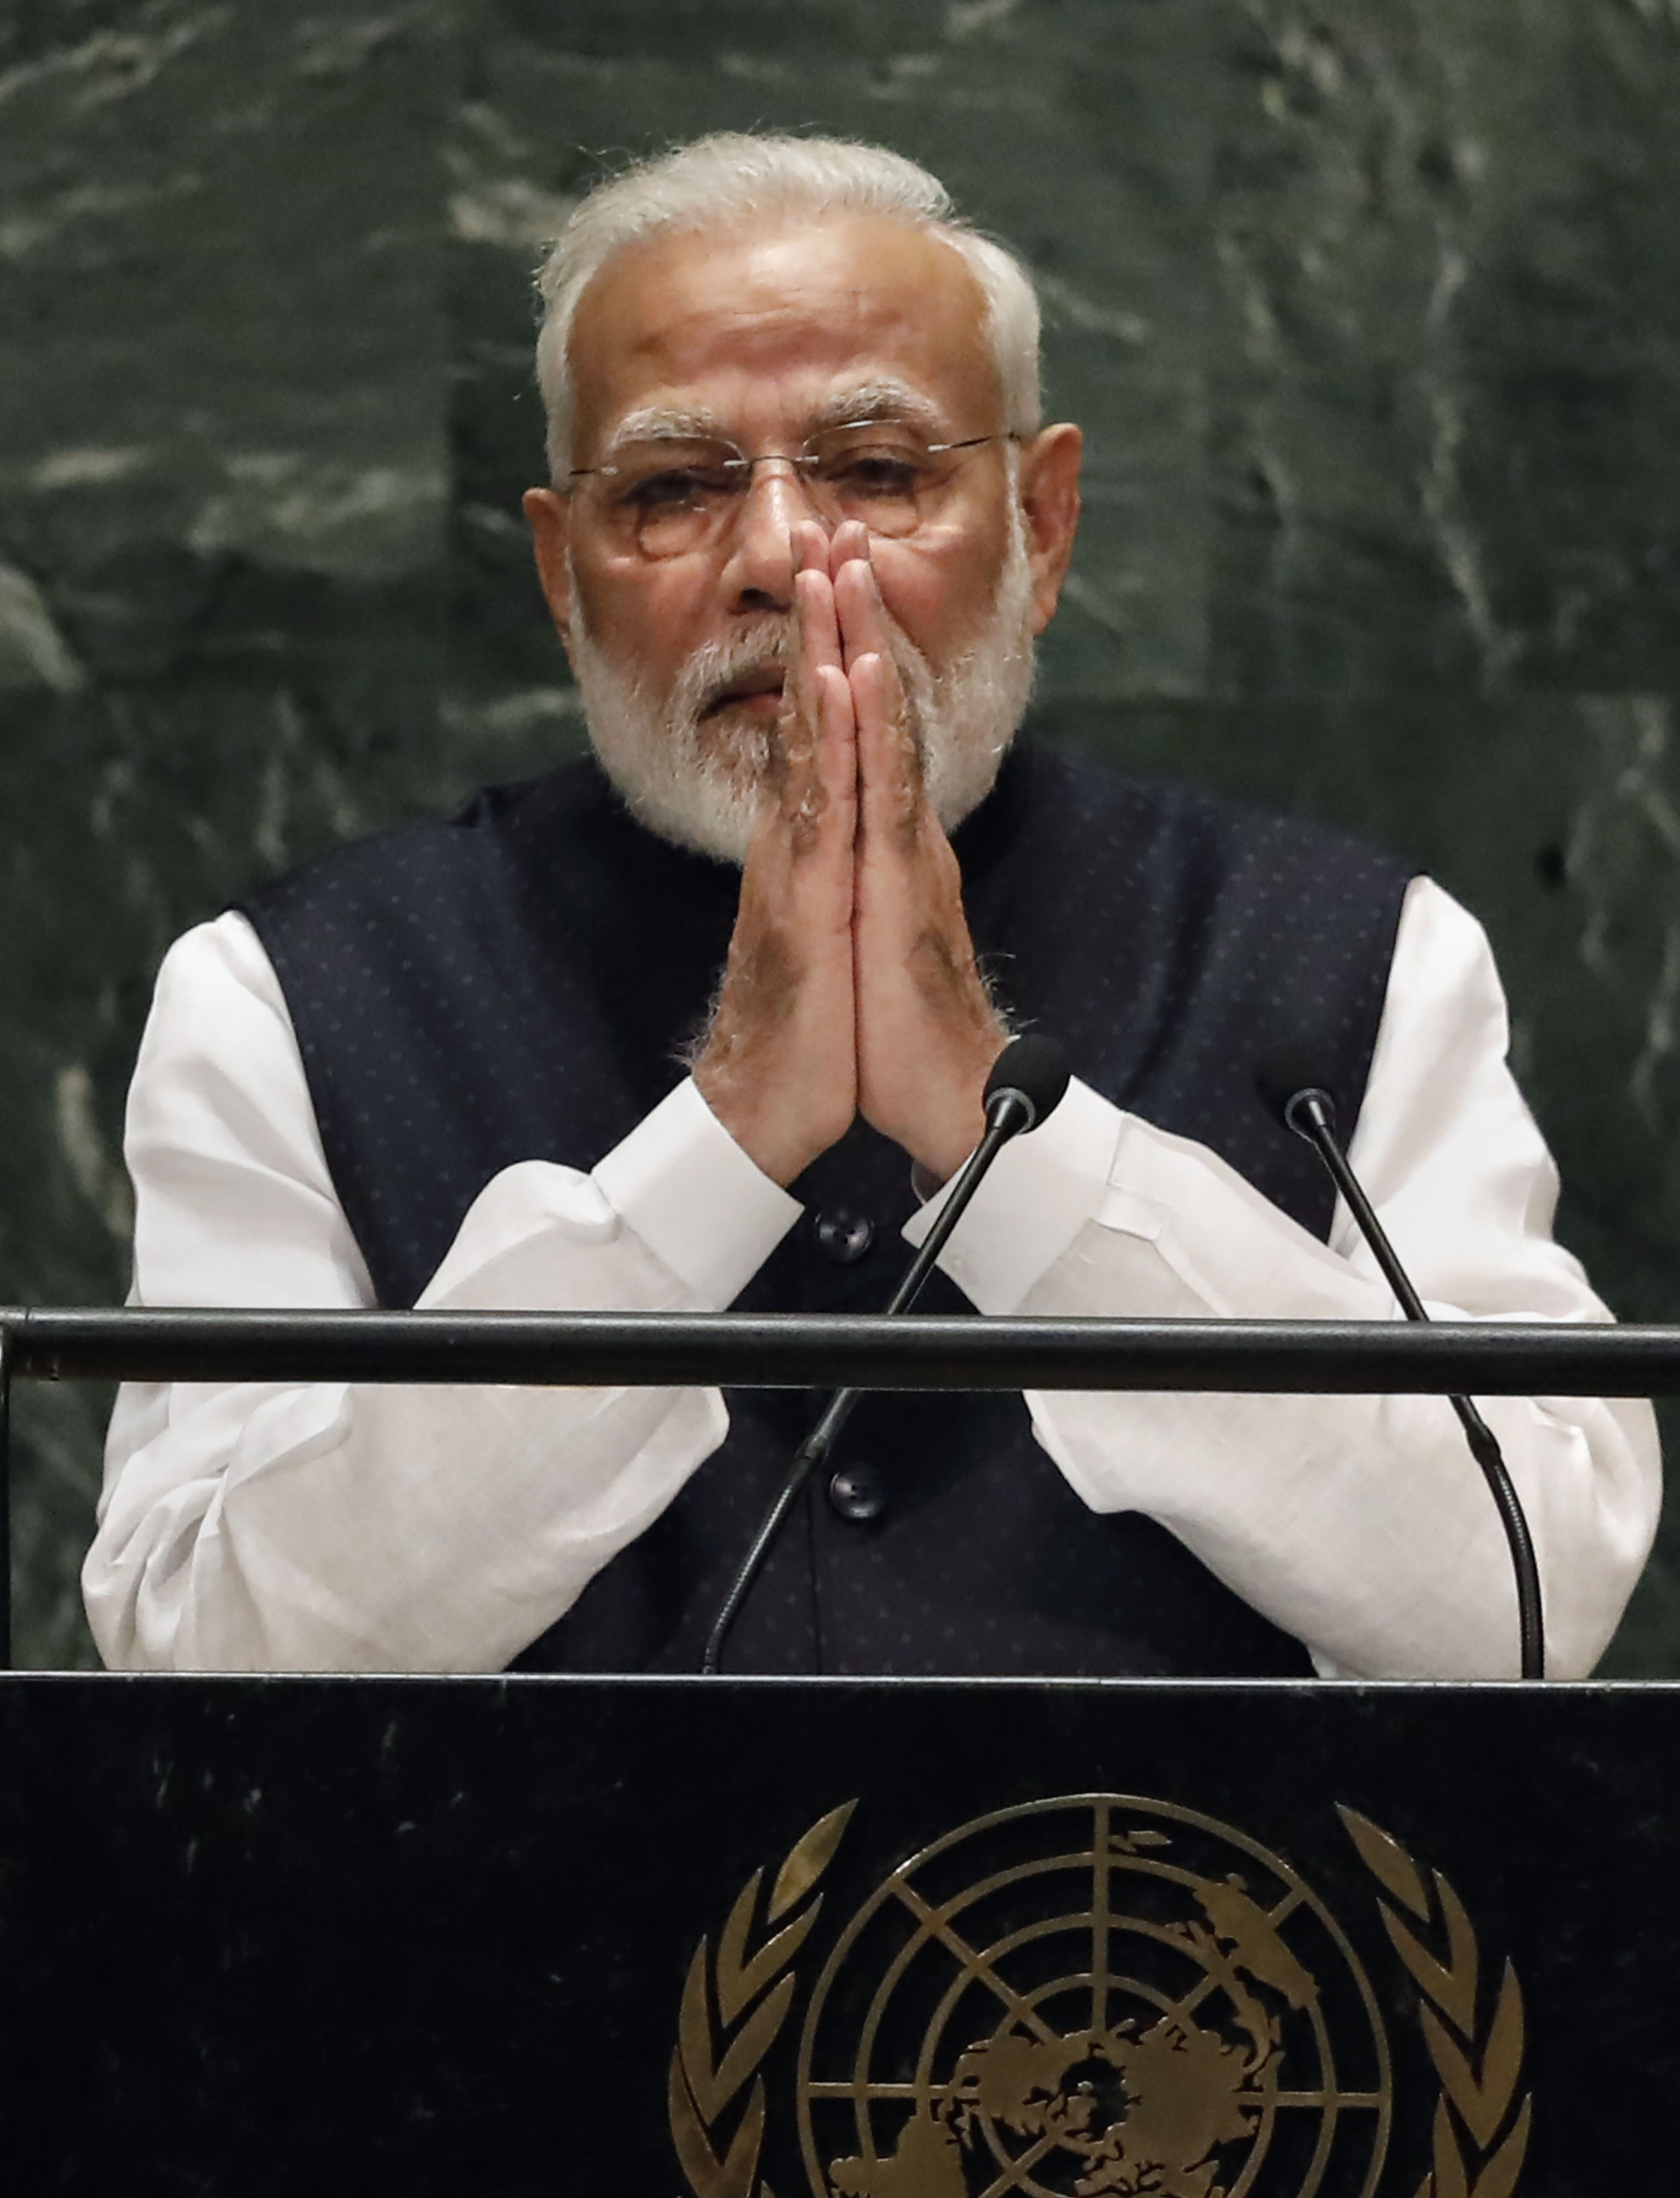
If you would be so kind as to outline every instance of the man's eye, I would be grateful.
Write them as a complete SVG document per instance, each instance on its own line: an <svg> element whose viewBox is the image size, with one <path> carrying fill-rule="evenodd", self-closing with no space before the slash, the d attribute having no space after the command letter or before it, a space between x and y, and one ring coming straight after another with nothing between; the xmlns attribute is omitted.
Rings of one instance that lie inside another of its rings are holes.
<svg viewBox="0 0 1680 2198"><path fill-rule="evenodd" d="M914 459L892 451L866 451L852 453L829 470L829 478L843 492L864 499L900 499L916 495L921 471Z"/></svg>
<svg viewBox="0 0 1680 2198"><path fill-rule="evenodd" d="M703 485L709 477L691 469L670 468L632 481L624 492L624 501L640 513L653 513L689 506L702 499L706 491Z"/></svg>

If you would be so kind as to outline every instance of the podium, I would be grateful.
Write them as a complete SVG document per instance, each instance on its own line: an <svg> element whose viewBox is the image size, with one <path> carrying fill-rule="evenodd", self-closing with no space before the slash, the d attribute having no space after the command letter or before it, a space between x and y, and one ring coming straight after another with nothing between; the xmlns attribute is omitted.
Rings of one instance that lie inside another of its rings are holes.
<svg viewBox="0 0 1680 2198"><path fill-rule="evenodd" d="M1680 1687L802 1680L167 1678L33 1675L2 1681L5 1759L0 1918L7 2021L3 2155L9 2189L71 2194L384 2192L466 2198L965 2198L965 2194L1144 2192L1251 2198L1562 2198L1664 2187L1680 2056L1680 1828L1670 1798L1680 1753Z"/></svg>
<svg viewBox="0 0 1680 2198"><path fill-rule="evenodd" d="M294 2198L317 2191L425 2198L1578 2198L1667 2188L1680 1964L1680 1687L846 1679L125 1678L0 1677L0 1965L6 2008L0 2158L7 2189L90 2198ZM0 1648L5 1643L4 1407L12 1379L318 1380L962 1389L1075 1388L1624 1395L1680 1389L1680 1329L1520 1324L62 1310L0 1309Z"/></svg>

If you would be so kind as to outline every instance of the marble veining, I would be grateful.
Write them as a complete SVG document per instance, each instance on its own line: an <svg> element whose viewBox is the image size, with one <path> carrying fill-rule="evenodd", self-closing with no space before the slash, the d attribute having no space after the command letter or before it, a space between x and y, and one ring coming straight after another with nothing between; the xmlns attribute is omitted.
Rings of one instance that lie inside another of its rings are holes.
<svg viewBox="0 0 1680 2198"><path fill-rule="evenodd" d="M1438 874L1488 922L1510 986L1515 1059L1566 1174L1562 1228L1622 1312L1680 1318L1680 786L1672 734L1680 661L1680 294L1671 239L1680 212L1680 7L1660 0L1352 0L1331 11L1284 0L633 0L617 5L330 0L295 15L183 0L64 0L0 15L0 1096L5 1108L0 1288L9 1300L110 1302L126 1287L121 1099L155 963L169 939L247 885L338 839L576 749L580 720L530 571L516 497L541 471L540 414L528 373L532 261L603 160L708 126L813 125L881 138L930 162L975 215L1024 249L1043 284L1050 405L1090 431L1086 526L1064 611L1043 648L1038 708L1046 731L1145 767L1183 770L1366 830ZM96 1485L102 1397L66 1389L18 1399L20 1648L35 1664L87 1661L73 1579ZM1670 1536L1612 1658L1617 1671L1680 1673L1680 1542Z"/></svg>

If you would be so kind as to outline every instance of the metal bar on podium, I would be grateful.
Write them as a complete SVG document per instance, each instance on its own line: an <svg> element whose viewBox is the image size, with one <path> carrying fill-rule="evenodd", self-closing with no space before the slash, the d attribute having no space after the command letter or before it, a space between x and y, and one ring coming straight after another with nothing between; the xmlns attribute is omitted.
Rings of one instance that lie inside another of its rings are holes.
<svg viewBox="0 0 1680 2198"><path fill-rule="evenodd" d="M565 1314L0 1308L10 1377L48 1380L347 1381L400 1383L829 1388L843 1385L893 1391L1184 1390L1240 1393L1439 1393L1638 1396L1680 1391L1680 1327L1513 1323L1324 1322L774 1315Z"/></svg>

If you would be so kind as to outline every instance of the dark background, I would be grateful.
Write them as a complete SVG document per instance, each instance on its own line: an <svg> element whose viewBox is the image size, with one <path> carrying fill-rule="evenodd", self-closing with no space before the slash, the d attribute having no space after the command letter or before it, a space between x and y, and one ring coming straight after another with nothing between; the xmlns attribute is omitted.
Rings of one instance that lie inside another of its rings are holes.
<svg viewBox="0 0 1680 2198"><path fill-rule="evenodd" d="M529 380L529 270L581 188L619 157L708 127L815 125L883 141L924 160L1033 264L1047 305L1049 404L1090 431L1087 521L1067 602L1044 651L1041 714L1049 732L1140 765L1178 769L1363 829L1434 872L1488 923L1509 983L1518 1068L1565 1170L1561 1232L1625 1317L1680 1319L1680 1019L1679 481L1680 4L1660 0L505 0L500 8L0 0L0 1299L109 1303L127 1282L122 1097L155 965L170 938L251 883L326 844L572 751L580 727L529 568L515 496L540 474L540 410ZM69 1387L19 1396L20 1652L37 1666L91 1662L74 1583L96 1492L104 1396ZM1670 1537L1605 1667L1623 1675L1680 1673L1680 1538Z"/></svg>

